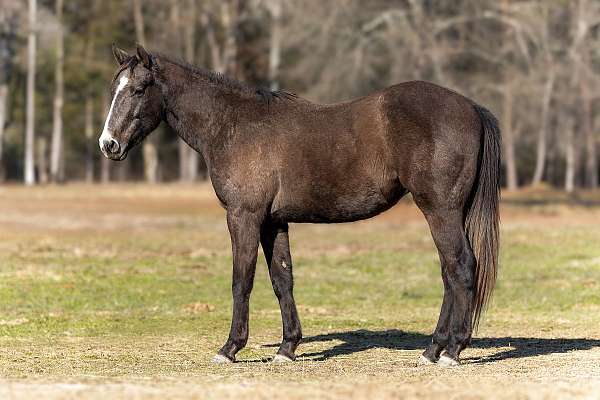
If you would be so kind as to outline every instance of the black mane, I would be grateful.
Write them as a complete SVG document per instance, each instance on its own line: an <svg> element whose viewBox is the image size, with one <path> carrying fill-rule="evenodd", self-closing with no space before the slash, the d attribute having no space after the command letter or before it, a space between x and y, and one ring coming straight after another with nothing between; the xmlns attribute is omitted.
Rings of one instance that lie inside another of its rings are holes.
<svg viewBox="0 0 600 400"><path fill-rule="evenodd" d="M195 66L185 61L167 56L161 53L154 52L152 56L166 61L176 65L193 74L198 75L210 82L234 93L250 98L257 98L268 105L276 100L293 100L297 98L297 94L284 90L276 90L274 91L264 87L252 85L235 79L222 73ZM130 61L138 63L136 57L131 57L137 61Z"/></svg>

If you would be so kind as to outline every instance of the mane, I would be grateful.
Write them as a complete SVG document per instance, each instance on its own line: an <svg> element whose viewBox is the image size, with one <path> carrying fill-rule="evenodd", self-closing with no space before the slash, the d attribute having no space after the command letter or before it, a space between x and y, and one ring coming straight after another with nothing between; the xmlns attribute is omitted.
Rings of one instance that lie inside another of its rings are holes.
<svg viewBox="0 0 600 400"><path fill-rule="evenodd" d="M119 67L119 68L113 77L112 81L112 85L113 84L124 70L129 69L131 74L132 73L134 69L139 62L139 60L134 56L129 56Z"/></svg>
<svg viewBox="0 0 600 400"><path fill-rule="evenodd" d="M182 68L188 72L195 75L200 76L209 82L214 84L226 90L246 98L256 99L268 105L277 100L295 101L298 97L295 93L284 90L271 90L267 88L259 86L255 86L235 79L222 73L195 66L182 60L172 58L161 53L153 52L152 56L166 61ZM137 63L137 59L133 57L136 61L131 61Z"/></svg>

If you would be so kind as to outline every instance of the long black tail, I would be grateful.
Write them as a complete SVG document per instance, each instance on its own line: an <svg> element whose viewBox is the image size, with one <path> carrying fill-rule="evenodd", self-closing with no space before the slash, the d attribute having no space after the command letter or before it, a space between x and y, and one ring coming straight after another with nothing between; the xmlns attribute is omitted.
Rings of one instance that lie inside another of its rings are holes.
<svg viewBox="0 0 600 400"><path fill-rule="evenodd" d="M482 121L482 137L479 158L479 167L472 197L465 219L465 229L476 259L475 282L475 292L473 308L473 329L477 328L483 311L489 302L496 282L498 266L499 236L499 212L501 157L501 135L497 119L489 110L474 103L474 107Z"/></svg>

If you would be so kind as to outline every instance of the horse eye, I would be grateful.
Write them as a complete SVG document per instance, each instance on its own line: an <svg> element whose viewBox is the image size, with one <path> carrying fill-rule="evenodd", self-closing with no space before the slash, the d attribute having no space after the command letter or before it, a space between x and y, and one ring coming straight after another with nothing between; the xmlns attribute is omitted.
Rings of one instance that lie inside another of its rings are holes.
<svg viewBox="0 0 600 400"><path fill-rule="evenodd" d="M136 96L142 95L145 91L146 87L145 86L143 87L139 87L134 89L134 95L138 95Z"/></svg>

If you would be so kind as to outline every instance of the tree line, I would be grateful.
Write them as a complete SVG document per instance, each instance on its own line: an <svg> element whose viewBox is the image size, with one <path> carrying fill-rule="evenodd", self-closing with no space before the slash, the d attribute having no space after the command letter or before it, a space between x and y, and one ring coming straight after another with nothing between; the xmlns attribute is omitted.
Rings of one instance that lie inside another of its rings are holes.
<svg viewBox="0 0 600 400"><path fill-rule="evenodd" d="M127 49L137 44L263 87L288 89L317 102L344 101L405 80L424 79L458 91L493 110L499 118L503 134L503 184L510 189L543 183L568 190L598 187L598 115L600 87L600 2L589 0L459 0L451 2L439 0L337 0L331 1L301 0L0 0L0 181L13 180L29 184L75 180L107 182L136 179L154 182L179 180L189 182L207 178L203 159L163 126L123 163L112 163L101 157L96 144L110 101L107 87L116 67L109 50L113 42Z"/></svg>

